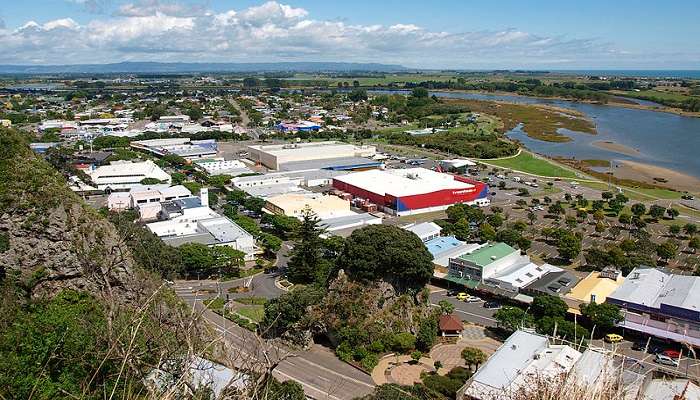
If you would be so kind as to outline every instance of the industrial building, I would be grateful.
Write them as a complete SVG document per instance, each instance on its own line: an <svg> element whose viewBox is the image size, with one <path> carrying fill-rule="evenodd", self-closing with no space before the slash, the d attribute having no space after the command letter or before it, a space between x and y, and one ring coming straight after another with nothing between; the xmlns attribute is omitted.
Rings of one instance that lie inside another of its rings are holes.
<svg viewBox="0 0 700 400"><path fill-rule="evenodd" d="M245 164L239 160L225 160L221 157L216 159L205 159L194 161L195 165L210 175L224 175L237 176L254 173L246 164Z"/></svg>
<svg viewBox="0 0 700 400"><path fill-rule="evenodd" d="M96 185L98 190L115 190L130 189L141 184L142 180L148 178L156 179L162 183L171 184L171 177L150 159L142 162L122 161L114 161L107 165L98 167L91 171L87 172L91 179Z"/></svg>
<svg viewBox="0 0 700 400"><path fill-rule="evenodd" d="M274 170L287 170L318 169L329 168L329 164L337 164L347 169L361 168L364 164L376 165L377 161L367 158L375 155L377 149L373 146L360 146L334 141L298 143L272 145L252 145L247 147L250 159ZM326 160L321 164L326 166L304 164L322 160ZM335 158L335 162L327 162ZM300 163L295 165L290 163Z"/></svg>
<svg viewBox="0 0 700 400"><path fill-rule="evenodd" d="M442 173L423 168L410 168L408 169L382 170L371 170L351 173L333 178L333 186L338 190L349 193L357 198L365 199L370 202L376 204L379 209L387 213L400 216L443 210L456 203L484 206L490 204L488 187L485 183L468 179L457 175Z"/></svg>
<svg viewBox="0 0 700 400"><path fill-rule="evenodd" d="M108 209L112 211L119 211L131 208L137 208L146 204L158 204L162 202L191 197L192 193L188 189L181 185L172 186L166 185L138 185L131 188L130 192L115 192L110 194L107 199Z"/></svg>
<svg viewBox="0 0 700 400"><path fill-rule="evenodd" d="M166 220L146 224L147 228L161 239L164 243L176 247L188 243L200 243L209 246L228 246L241 251L245 253L245 261L255 260L255 255L259 250L255 243L254 237L231 220L218 214L208 206L208 190L203 188L199 198L192 197L161 203L160 218Z"/></svg>
<svg viewBox="0 0 700 400"><path fill-rule="evenodd" d="M149 152L160 157L170 154L174 154L182 157L188 160L192 160L215 157L217 155L218 147L215 139L199 140L192 140L189 138L169 138L165 139L155 139L130 142L130 146L135 149Z"/></svg>
<svg viewBox="0 0 700 400"><path fill-rule="evenodd" d="M315 214L321 219L333 218L347 216L355 214L350 208L350 202L333 195L326 195L308 192L306 193L291 193L268 197L265 208L272 213L294 217L302 219L307 209Z"/></svg>

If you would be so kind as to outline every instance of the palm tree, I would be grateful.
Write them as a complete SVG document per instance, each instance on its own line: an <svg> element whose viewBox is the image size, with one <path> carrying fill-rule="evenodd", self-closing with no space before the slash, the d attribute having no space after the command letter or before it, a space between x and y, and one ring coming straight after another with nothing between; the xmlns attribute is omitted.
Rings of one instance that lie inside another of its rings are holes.
<svg viewBox="0 0 700 400"><path fill-rule="evenodd" d="M477 348L470 347L466 347L462 350L461 355L467 365L470 369L475 365L477 370L480 365L486 361L488 357L486 355L483 351Z"/></svg>

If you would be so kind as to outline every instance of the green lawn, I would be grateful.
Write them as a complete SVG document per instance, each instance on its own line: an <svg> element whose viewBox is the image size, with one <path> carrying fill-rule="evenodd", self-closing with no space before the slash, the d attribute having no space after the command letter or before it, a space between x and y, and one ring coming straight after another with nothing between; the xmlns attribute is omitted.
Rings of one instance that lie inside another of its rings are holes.
<svg viewBox="0 0 700 400"><path fill-rule="evenodd" d="M656 189L638 188L634 188L634 190L656 198L661 199L675 200L680 199L682 194L679 192L666 189Z"/></svg>
<svg viewBox="0 0 700 400"><path fill-rule="evenodd" d="M257 323L263 320L264 314L264 306L252 305L250 306L244 306L235 310L236 313L244 317L248 318Z"/></svg>
<svg viewBox="0 0 700 400"><path fill-rule="evenodd" d="M530 153L523 151L515 157L496 160L484 160L484 162L488 164L536 175L549 177L576 178L575 173L546 160L534 156Z"/></svg>

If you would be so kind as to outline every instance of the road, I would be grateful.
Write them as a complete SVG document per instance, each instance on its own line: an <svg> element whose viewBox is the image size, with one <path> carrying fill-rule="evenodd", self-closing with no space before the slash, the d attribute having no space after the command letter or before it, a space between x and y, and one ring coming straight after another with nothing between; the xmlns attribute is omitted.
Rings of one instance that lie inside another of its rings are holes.
<svg viewBox="0 0 700 400"><path fill-rule="evenodd" d="M339 360L333 352L319 345L315 345L305 351L296 351L259 338L253 333L236 325L210 310L206 309L202 302L202 291L216 291L216 281L179 281L174 284L174 289L179 296L202 315L203 319L218 333L231 350L231 362L237 367L248 367L255 362L264 363L267 355L273 362L282 359L273 371L273 375L282 381L291 379L300 383L309 397L316 399L348 400L371 393L374 387L371 377L363 372ZM263 274L256 276L262 282L270 281L268 276ZM240 284L240 280L222 284L222 288L227 284Z"/></svg>
<svg viewBox="0 0 700 400"><path fill-rule="evenodd" d="M495 327L497 322L493 317L495 310L484 308L484 302L472 303L468 303L458 300L452 296L447 296L447 291L444 289L439 289L431 292L430 297L431 304L437 306L440 301L445 300L455 306L455 313L462 321L488 327Z"/></svg>

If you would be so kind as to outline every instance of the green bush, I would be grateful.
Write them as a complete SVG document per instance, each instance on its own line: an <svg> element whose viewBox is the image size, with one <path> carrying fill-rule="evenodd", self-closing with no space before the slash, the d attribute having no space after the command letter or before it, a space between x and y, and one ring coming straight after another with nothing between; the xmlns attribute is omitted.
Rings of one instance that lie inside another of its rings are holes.
<svg viewBox="0 0 700 400"><path fill-rule="evenodd" d="M410 333L406 332L402 332L394 335L392 339L392 344L391 346L392 350L402 353L405 353L415 348L416 339L415 336Z"/></svg>
<svg viewBox="0 0 700 400"><path fill-rule="evenodd" d="M377 355L372 353L371 353L364 357L361 362L362 368L369 372L371 372L378 363L379 359Z"/></svg>
<svg viewBox="0 0 700 400"><path fill-rule="evenodd" d="M383 341L375 340L366 348L371 352L376 353L380 353L384 352L385 348Z"/></svg>

